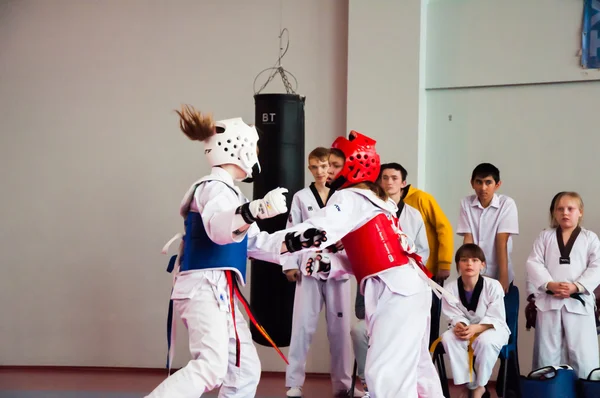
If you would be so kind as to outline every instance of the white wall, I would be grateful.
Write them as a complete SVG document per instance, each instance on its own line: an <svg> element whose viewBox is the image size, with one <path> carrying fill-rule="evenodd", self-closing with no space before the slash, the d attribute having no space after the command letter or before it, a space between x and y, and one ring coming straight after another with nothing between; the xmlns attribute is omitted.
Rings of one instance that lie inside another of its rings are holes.
<svg viewBox="0 0 600 398"><path fill-rule="evenodd" d="M582 79L600 79L599 71L581 71L576 54L579 48L577 37L581 26L582 2L574 0L554 0L543 3L512 0L499 3L472 1L430 3L427 12L427 96L427 166L426 187L437 198L453 225L457 226L460 198L473 193L469 183L472 169L481 162L490 162L499 167L503 184L499 192L515 198L519 212L520 235L514 238L513 262L516 269L516 281L521 293L519 352L522 373L527 374L531 368L533 333L525 331L525 264L534 240L542 229L548 226L548 209L553 195L561 190L574 190L581 193L586 204L584 225L600 233L600 209L594 201L600 194L595 178L597 149L600 145L598 136L596 103L600 92L600 81L576 82ZM456 246L462 241L457 237Z"/></svg>
<svg viewBox="0 0 600 398"><path fill-rule="evenodd" d="M188 102L221 118L240 116L250 123L254 119L253 80L259 71L274 64L278 53L280 26L289 28L292 45L282 64L300 80L299 93L306 96L306 149L330 144L334 137L345 132L345 118L348 3L333 0L287 1L265 0L148 2L141 0L86 2L72 0L42 1L1 2L0 11L0 160L2 190L0 212L0 249L3 274L0 280L0 333L7 344L0 345L0 365L42 365L164 367L166 355L165 328L171 276L164 271L168 257L159 255L162 245L183 226L177 208L184 192L194 180L208 171L200 144L190 142L180 131L174 109ZM328 370L327 344L323 327L319 330L307 370L321 373ZM284 370L284 364L271 348L259 347L264 370ZM188 359L185 330L180 326L175 367L183 365ZM279 78L264 91L283 91ZM251 195L251 186L245 186L245 193Z"/></svg>
<svg viewBox="0 0 600 398"><path fill-rule="evenodd" d="M520 210L521 235L515 239L514 260L524 302L524 260L537 233L547 224L546 210L555 191L577 189L587 202L585 224L595 230L600 214L592 199L599 193L594 183L596 132L594 101L600 93L600 82L574 82L600 78L598 71L581 71L578 59L581 0L552 0L545 4L508 0L503 3L447 0L411 1L311 0L302 2L267 0L221 2L181 0L162 4L133 0L118 2L36 1L3 2L0 11L0 160L2 190L0 240L3 270L0 286L1 316L0 333L10 343L0 346L0 365L66 365L163 367L165 356L165 316L171 276L163 272L167 258L158 253L166 239L182 228L176 206L190 183L208 170L199 145L190 142L178 131L174 108L185 102L214 112L217 119L238 115L252 122L254 112L252 83L256 74L276 61L280 26L291 30L291 47L282 64L300 79L299 93L306 96L306 149L328 144L348 127L375 136L383 161L400 161L409 171L409 180L434 194L455 226L460 198L471 193L468 182L472 167L484 160L499 165L504 183L501 192L514 197ZM328 372L327 337L321 322L307 365L308 372ZM523 373L530 368L532 333L525 332L522 318L519 347ZM269 347L259 347L264 370L284 370L280 359ZM187 361L186 333L179 327L176 367ZM278 78L266 91L282 91Z"/></svg>
<svg viewBox="0 0 600 398"><path fill-rule="evenodd" d="M581 30L583 13L583 0L559 0L531 1L509 0L497 2L470 0L428 0L427 16L428 34L426 76L426 88L444 88L562 82L600 79L600 70L585 70L580 67Z"/></svg>
<svg viewBox="0 0 600 398"><path fill-rule="evenodd" d="M383 162L400 162L409 171L409 180L416 184L418 176L419 114L419 67L421 24L421 2L417 0L400 1L388 0L379 0L375 2L358 0L350 0L348 44L348 72L347 127L369 135L377 140L377 148Z"/></svg>

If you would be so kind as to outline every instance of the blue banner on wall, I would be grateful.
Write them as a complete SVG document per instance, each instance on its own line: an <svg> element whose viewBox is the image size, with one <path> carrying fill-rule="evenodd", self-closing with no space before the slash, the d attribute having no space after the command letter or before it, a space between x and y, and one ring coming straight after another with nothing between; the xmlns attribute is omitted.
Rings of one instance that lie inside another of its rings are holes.
<svg viewBox="0 0 600 398"><path fill-rule="evenodd" d="M582 35L582 67L591 69L600 68L600 0L585 0Z"/></svg>

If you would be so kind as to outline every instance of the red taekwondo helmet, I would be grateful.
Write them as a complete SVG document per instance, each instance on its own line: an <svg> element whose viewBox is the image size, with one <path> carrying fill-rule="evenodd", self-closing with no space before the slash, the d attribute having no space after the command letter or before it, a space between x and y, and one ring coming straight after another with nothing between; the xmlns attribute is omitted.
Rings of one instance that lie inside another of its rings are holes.
<svg viewBox="0 0 600 398"><path fill-rule="evenodd" d="M376 142L375 140L356 131L352 130L348 138L344 137L338 137L332 145L332 148L341 150L345 156L345 162L343 167L331 185L331 189L338 189L347 187L365 181L375 182L378 177L380 169L380 158L375 148Z"/></svg>

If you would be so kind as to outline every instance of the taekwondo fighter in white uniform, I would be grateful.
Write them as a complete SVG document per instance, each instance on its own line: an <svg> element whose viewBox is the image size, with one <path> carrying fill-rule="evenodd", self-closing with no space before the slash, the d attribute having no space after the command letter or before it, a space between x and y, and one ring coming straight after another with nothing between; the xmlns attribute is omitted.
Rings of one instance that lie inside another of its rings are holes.
<svg viewBox="0 0 600 398"><path fill-rule="evenodd" d="M381 170L378 182L392 200L397 203L398 209L396 215L398 217L400 229L414 242L416 252L421 258L423 263L427 264L429 253L429 247L423 218L420 212L415 208L409 205L405 204L401 198L402 192L402 179L400 173L393 169ZM366 392L368 389L364 374L366 358L369 343L366 324L364 317L364 296L357 290L355 305L355 310L356 316L359 320L352 328L351 334L357 365L357 374Z"/></svg>
<svg viewBox="0 0 600 398"><path fill-rule="evenodd" d="M348 261L338 262L345 268L337 269L337 263L333 263L328 277L335 278L341 273L353 273L365 297L366 321L371 344L367 356L365 374L371 398L392 398L443 397L440 381L431 359L428 348L427 318L431 307L431 286L444 291L430 279L431 275L422 262L415 261L417 257L406 236L397 228L396 206L375 182L379 173L380 161L375 148L375 140L351 130L348 140L341 136L334 142L333 147L341 150L346 159L342 169L331 186L335 191L324 208L307 220L291 228L297 232L312 229L325 231L327 242L343 241L344 250L338 255L347 257ZM444 294L445 299L457 301L453 296Z"/></svg>
<svg viewBox="0 0 600 398"><path fill-rule="evenodd" d="M460 305L450 305L442 300L442 311L448 317L451 328L442 334L442 342L449 359L453 377L454 385L463 385L463 396L468 396L468 389L473 391L473 398L490 397L486 387L490 378L501 348L508 343L510 331L506 322L506 316L504 302L504 289L498 280L482 276L485 266L485 256L483 250L475 244L469 243L460 247L456 253L455 260L460 275L458 279L450 282L446 287L455 297L460 298ZM474 374L471 373L471 360L468 349L471 340L472 352L475 358Z"/></svg>
<svg viewBox="0 0 600 398"><path fill-rule="evenodd" d="M534 345L533 368L563 364L562 353L566 352L566 363L574 368L580 378L587 378L592 369L599 367L599 352L594 313L595 309L595 300L594 291L600 283L600 242L596 234L580 226L583 213L583 203L580 196L574 192L564 192L557 196L551 227L541 232L533 245L533 249L527 261L527 280L536 289L534 293L537 310Z"/></svg>
<svg viewBox="0 0 600 398"><path fill-rule="evenodd" d="M287 397L302 397L302 389L305 379L306 359L312 339L317 328L320 313L324 305L326 310L327 333L330 347L332 385L335 396L347 397L351 382L352 357L350 339L350 305L351 285L347 274L334 278L328 278L331 262L339 261L336 255L327 251L323 252L306 252L290 258L282 266L289 280L296 282L291 340L288 357L289 363L286 369L286 386L290 388L287 392ZM329 165L329 152L328 148L318 147L308 155L308 167L314 178L309 187L297 192L293 198L288 221L288 227L300 223L325 206L330 191L326 184ZM363 396L362 392L358 391L356 396Z"/></svg>
<svg viewBox="0 0 600 398"><path fill-rule="evenodd" d="M280 251L290 251L289 245L306 246L311 244L311 239L297 234L274 233L276 239L268 240L269 234L259 231L255 221L287 212L285 188L277 188L266 194L264 198L250 202L241 193L234 181L249 181L260 169L257 154L258 135L256 129L243 122L240 117L216 122L186 105L179 113L181 130L191 139L204 142L204 152L212 168L211 173L195 182L184 196L179 212L185 221L185 233L173 266L175 272L171 303L188 329L190 351L192 358L187 365L162 382L148 397L155 398L197 398L221 385L219 397L251 398L255 396L261 372L260 362L247 323L239 311L238 303L247 304L239 292L238 283L245 284L247 256L278 263ZM181 235L177 234L162 250L167 251L170 244Z"/></svg>

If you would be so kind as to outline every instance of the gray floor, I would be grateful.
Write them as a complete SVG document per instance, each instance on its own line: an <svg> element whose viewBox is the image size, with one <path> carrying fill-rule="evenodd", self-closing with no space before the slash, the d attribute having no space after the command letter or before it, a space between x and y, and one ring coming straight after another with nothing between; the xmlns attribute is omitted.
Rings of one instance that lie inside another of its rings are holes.
<svg viewBox="0 0 600 398"><path fill-rule="evenodd" d="M143 398L145 393L134 393L104 392L70 391L0 391L0 398ZM207 398L216 398L217 394L212 394L202 395ZM274 397L258 396L255 398L281 398L279 397Z"/></svg>
<svg viewBox="0 0 600 398"><path fill-rule="evenodd" d="M91 392L69 391L0 391L0 397L3 398L144 398L144 393L129 393L107 392ZM209 397L216 397L216 395L212 396L206 396Z"/></svg>

